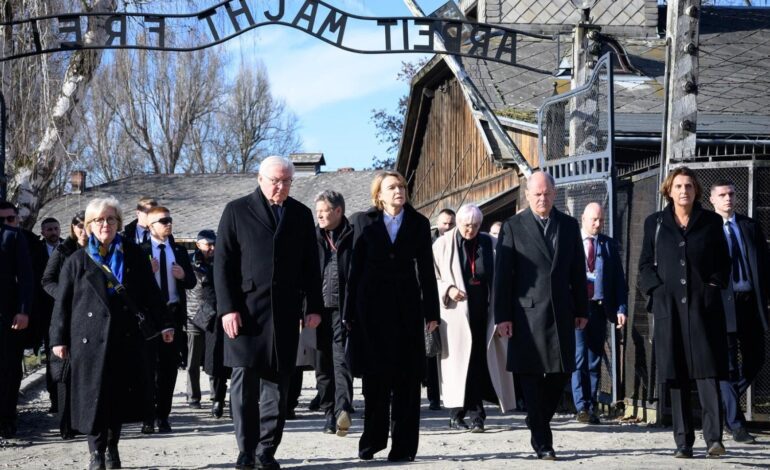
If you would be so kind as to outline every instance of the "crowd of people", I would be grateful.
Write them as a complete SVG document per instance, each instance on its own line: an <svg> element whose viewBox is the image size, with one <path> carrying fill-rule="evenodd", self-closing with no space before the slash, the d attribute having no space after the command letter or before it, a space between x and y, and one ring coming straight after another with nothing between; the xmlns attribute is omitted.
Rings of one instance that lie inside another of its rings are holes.
<svg viewBox="0 0 770 470"><path fill-rule="evenodd" d="M200 230L193 255L174 240L172 212L150 197L138 201L135 221L124 225L124 213L115 197L93 199L71 221L69 238L61 240L59 222L49 218L41 222L41 238L19 227L16 206L0 201L0 434L5 438L15 435L22 352L29 343L42 345L48 355L47 383L52 413L58 413L62 439L86 435L91 469L122 468L118 447L123 423L141 421L141 433L173 433L170 411L178 370L187 369L187 406L201 409L200 369L210 378L211 417L222 418L228 400L238 449L235 468L280 469L276 456L287 418L292 420L301 382L300 355L306 335L315 335L311 365L317 377L315 408L326 414L322 432L346 436L353 425L353 376L362 378L364 404L358 458L369 461L391 441L388 461L412 462L418 453L421 388L426 384L430 410L447 409L449 429L484 433L487 401L504 411L525 410L533 450L538 459L556 459L550 423L565 389L571 389L578 423L600 424L598 408L599 379L608 321L621 330L627 323L628 288L617 242L603 233L604 215L601 203L588 203L579 221L554 207L556 187L552 176L537 171L526 182L526 208L482 233L483 214L475 204L440 211L433 233L429 220L408 203L407 182L397 171L380 171L371 183L372 208L346 217L344 195L330 189L316 195L314 211L289 196L295 171L290 160L273 156L262 162L256 191L226 205L218 227ZM737 442L752 442L738 402L761 368L767 319L767 241L755 220L735 213L735 185L722 180L711 187L712 212L699 205L702 191L694 172L683 166L670 172L660 190L669 204L645 220L638 288L649 297L648 308L653 315L658 380L670 388L676 458L692 458L694 441L690 387L694 380L700 397L707 456L723 456L723 425ZM426 358L426 343L438 334L441 346L436 354Z"/></svg>

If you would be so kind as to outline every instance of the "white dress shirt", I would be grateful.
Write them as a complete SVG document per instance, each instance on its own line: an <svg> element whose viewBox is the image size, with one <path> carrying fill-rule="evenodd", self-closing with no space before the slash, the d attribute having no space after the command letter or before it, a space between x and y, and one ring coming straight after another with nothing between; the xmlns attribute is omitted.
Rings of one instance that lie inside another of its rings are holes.
<svg viewBox="0 0 770 470"><path fill-rule="evenodd" d="M169 240L163 242L151 236L152 254L153 258L159 261L160 259L160 251L159 244L165 244L164 250L166 254L166 274L168 281L169 298L168 303L175 303L180 301L177 287L176 278L173 277L172 268L175 263L175 257ZM159 289L161 285L161 279L160 277L162 273L158 270L155 274L155 278Z"/></svg>
<svg viewBox="0 0 770 470"><path fill-rule="evenodd" d="M390 238L391 242L394 243L403 220L404 211L399 212L396 216L392 216L383 210L384 222Z"/></svg>
<svg viewBox="0 0 770 470"><path fill-rule="evenodd" d="M149 232L147 231L149 230L141 226L137 223L135 235L135 241L137 245L141 245L142 244L144 240L144 236L145 232Z"/></svg>

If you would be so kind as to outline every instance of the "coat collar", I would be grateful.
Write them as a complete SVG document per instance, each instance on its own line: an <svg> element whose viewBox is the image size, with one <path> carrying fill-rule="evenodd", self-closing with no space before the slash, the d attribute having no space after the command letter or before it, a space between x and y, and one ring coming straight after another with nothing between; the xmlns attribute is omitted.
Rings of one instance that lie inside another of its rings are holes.
<svg viewBox="0 0 770 470"><path fill-rule="evenodd" d="M280 223L276 226L273 215L267 211L271 211L269 203L258 187L247 199L247 205L259 222L272 232L277 234L284 227L286 218L292 203L290 197L285 200L282 206L284 211Z"/></svg>
<svg viewBox="0 0 770 470"><path fill-rule="evenodd" d="M542 227L536 219L537 216L533 213L531 209L527 208L522 214L522 224L530 237L538 248L548 260L553 260L553 256L551 250L547 247L545 238L542 233ZM557 223L557 227L551 227L551 229L558 229L557 217L554 217L556 211L553 208L549 217L551 223Z"/></svg>
<svg viewBox="0 0 770 470"><path fill-rule="evenodd" d="M681 234L680 228L675 219L673 204L669 203L663 211L663 224L667 225L674 230L677 234ZM683 234L686 235L696 227L700 218L704 211L704 210L699 202L695 202L691 213L688 225Z"/></svg>

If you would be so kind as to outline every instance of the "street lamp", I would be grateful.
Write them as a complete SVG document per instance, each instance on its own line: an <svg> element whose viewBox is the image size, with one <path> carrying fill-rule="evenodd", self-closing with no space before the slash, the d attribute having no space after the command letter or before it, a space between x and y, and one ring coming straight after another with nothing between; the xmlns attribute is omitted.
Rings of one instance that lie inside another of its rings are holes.
<svg viewBox="0 0 770 470"><path fill-rule="evenodd" d="M581 10L583 17L582 21L589 22L589 17L590 9L594 7L598 0L571 0L571 2L575 7L577 9Z"/></svg>

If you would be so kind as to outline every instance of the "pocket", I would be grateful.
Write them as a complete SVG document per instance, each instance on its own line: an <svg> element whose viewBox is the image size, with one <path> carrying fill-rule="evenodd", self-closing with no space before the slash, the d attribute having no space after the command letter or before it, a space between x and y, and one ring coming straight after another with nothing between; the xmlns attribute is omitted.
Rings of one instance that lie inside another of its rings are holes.
<svg viewBox="0 0 770 470"><path fill-rule="evenodd" d="M248 293L254 291L256 288L255 284L251 278L248 278L243 280L241 284L241 288L243 293Z"/></svg>
<svg viewBox="0 0 770 470"><path fill-rule="evenodd" d="M522 308L534 308L534 302L532 298L530 297L521 297L520 299L519 297L519 302Z"/></svg>

